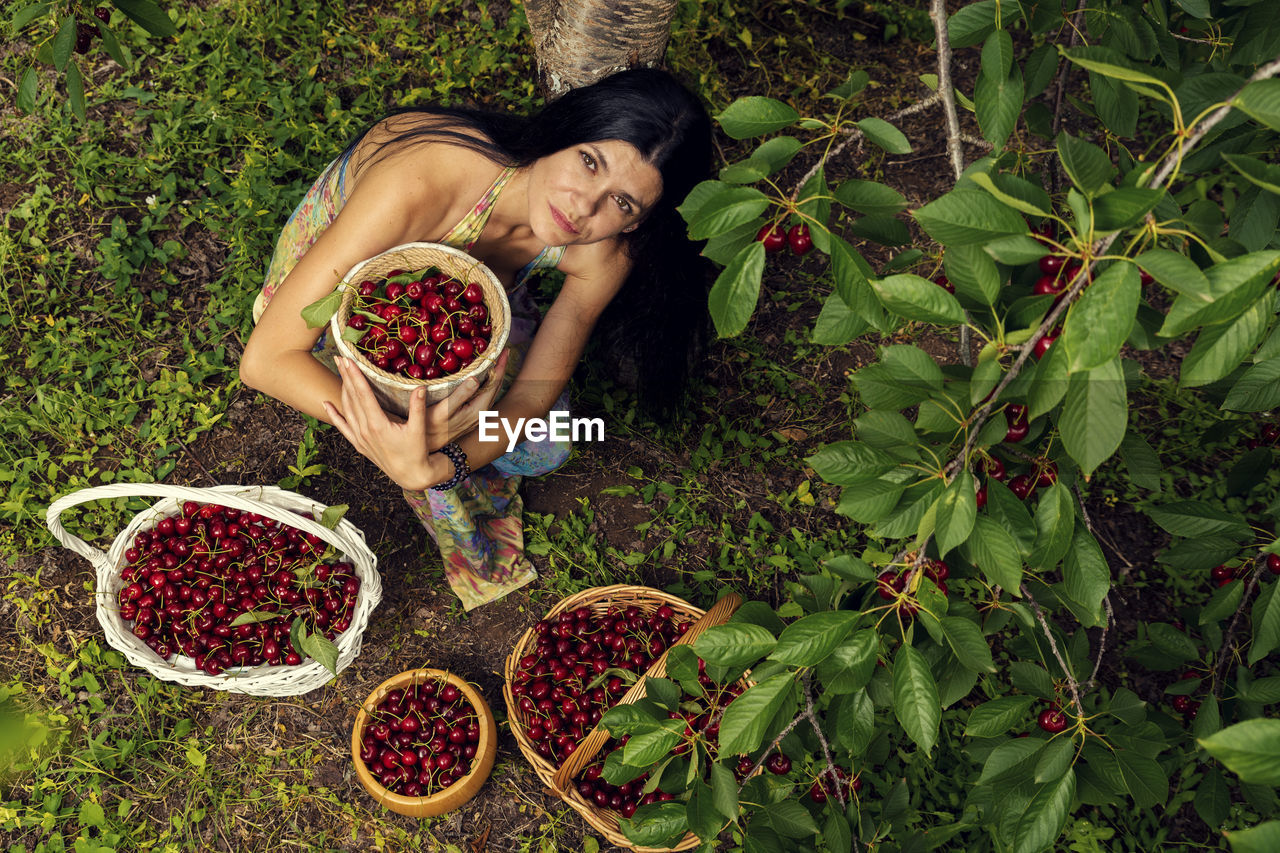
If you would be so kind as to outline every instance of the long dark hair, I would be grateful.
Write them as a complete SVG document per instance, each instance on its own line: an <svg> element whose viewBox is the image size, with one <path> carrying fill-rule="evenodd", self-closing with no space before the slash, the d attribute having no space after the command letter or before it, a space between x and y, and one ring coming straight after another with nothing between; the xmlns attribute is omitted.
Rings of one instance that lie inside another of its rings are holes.
<svg viewBox="0 0 1280 853"><path fill-rule="evenodd" d="M467 148L502 166L526 167L539 159L578 144L616 139L632 144L661 175L663 191L659 201L635 230L620 235L632 264L631 274L597 325L596 342L613 358L634 361L638 399L651 414L669 417L681 401L707 333L707 295L711 268L688 239L676 208L697 183L709 176L711 168L711 123L702 102L669 73L654 69L632 69L611 75L594 84L571 90L528 117L463 108L427 107L394 110L392 114L436 115L440 121L415 123L413 128L392 135L379 148L420 140L441 141ZM364 133L347 147L347 154L364 138Z"/></svg>

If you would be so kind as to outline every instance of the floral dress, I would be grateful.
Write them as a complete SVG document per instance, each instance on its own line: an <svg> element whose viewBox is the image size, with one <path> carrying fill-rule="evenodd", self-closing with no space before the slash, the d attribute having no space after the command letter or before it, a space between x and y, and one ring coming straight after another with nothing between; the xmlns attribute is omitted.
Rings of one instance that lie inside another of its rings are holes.
<svg viewBox="0 0 1280 853"><path fill-rule="evenodd" d="M536 573L523 548L522 499L517 491L524 476L540 476L559 468L571 454L569 441L522 441L509 453L475 471L454 489L443 491L404 491L404 497L439 548L447 581L467 610L497 599L535 579ZM277 288L327 226L335 220L346 198L345 173L349 157L344 156L330 164L309 190L290 217L279 238L263 286L254 303L255 324ZM539 314L524 284L533 270L557 266L565 247L546 247L519 274L510 296L512 325L506 346L509 352L503 391L515 378L536 332ZM438 242L469 251L480 236L499 195L516 170L505 168L468 214ZM317 357L332 368L333 349L323 334L315 347ZM567 389L554 406L558 410L568 410Z"/></svg>

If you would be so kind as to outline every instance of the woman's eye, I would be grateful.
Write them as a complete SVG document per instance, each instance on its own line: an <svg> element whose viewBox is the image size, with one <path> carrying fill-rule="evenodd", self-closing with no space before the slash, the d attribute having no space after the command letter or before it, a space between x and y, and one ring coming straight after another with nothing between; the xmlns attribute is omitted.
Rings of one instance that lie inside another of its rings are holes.
<svg viewBox="0 0 1280 853"><path fill-rule="evenodd" d="M632 211L632 208L630 204L626 199L619 196L615 196L615 201L622 212L629 215Z"/></svg>
<svg viewBox="0 0 1280 853"><path fill-rule="evenodd" d="M593 157L588 152L582 152L581 154L584 165L590 170L595 171L596 163Z"/></svg>

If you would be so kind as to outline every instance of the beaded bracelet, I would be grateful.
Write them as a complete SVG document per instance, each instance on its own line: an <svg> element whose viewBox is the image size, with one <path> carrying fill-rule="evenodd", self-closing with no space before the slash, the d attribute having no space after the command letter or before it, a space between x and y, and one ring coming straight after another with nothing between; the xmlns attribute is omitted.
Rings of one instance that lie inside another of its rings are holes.
<svg viewBox="0 0 1280 853"><path fill-rule="evenodd" d="M449 442L441 447L438 452L443 453L454 463L454 475L447 481L429 488L435 491L446 491L454 488L469 476L470 470L465 453L456 442Z"/></svg>

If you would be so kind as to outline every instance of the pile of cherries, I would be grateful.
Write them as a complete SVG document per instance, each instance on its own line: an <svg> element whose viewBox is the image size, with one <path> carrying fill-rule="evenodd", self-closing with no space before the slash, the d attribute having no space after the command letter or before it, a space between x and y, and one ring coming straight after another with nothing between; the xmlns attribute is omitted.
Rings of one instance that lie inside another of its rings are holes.
<svg viewBox="0 0 1280 853"><path fill-rule="evenodd" d="M579 607L535 624L536 646L520 659L510 690L516 704L515 716L539 755L559 765L575 751L580 741L598 723L603 713L629 689L630 674L640 675L692 626L692 622L678 619L674 610L665 604L647 612L636 606L612 605L602 614L593 613L590 607Z"/></svg>
<svg viewBox="0 0 1280 853"><path fill-rule="evenodd" d="M449 787L469 774L478 748L481 732L478 716L463 692L445 679L427 679L404 688L387 691L368 719L361 735L360 759L382 786L394 793L408 797L426 797Z"/></svg>
<svg viewBox="0 0 1280 853"><path fill-rule="evenodd" d="M629 736L607 741L596 759L584 768L576 786L578 794L589 803L618 812L624 817L631 817L639 806L672 800L674 795L649 784L650 776L646 773L622 785L613 785L602 776L608 755L626 745ZM672 749L673 754L682 755L692 751L694 738L699 738L706 744L713 759L716 753L721 717L726 707L744 691L742 684L718 685L706 674L704 661L700 659L698 681L704 691L703 697L683 696L680 704L681 710L668 712L668 719L685 721L683 740ZM774 754L766 766L774 773L784 774L790 770L790 760L780 754ZM755 765L751 759L744 756L738 762L739 779ZM742 770L742 762L746 762L746 771ZM775 759L786 763L782 766Z"/></svg>
<svg viewBox="0 0 1280 853"><path fill-rule="evenodd" d="M305 657L289 641L292 622L300 618L308 633L322 633L328 640L348 629L361 585L350 562L323 562L326 546L322 539L260 515L218 505L186 501L179 515L160 519L152 529L135 535L131 548L125 550L121 575L125 583L117 594L120 616L130 624L130 631L165 661L179 653L194 658L196 668L214 676L233 666L300 665Z"/></svg>
<svg viewBox="0 0 1280 853"><path fill-rule="evenodd" d="M360 283L347 325L355 336L355 348L379 369L417 380L437 379L456 373L469 365L488 348L492 335L491 317L479 283L465 283L432 267L422 271L393 270L382 280L365 280Z"/></svg>
<svg viewBox="0 0 1280 853"><path fill-rule="evenodd" d="M767 253L776 253L789 246L793 253L797 255L804 255L812 249L813 243L809 227L803 223L794 224L788 230L781 222L773 225L766 224L758 232L755 239L763 244Z"/></svg>
<svg viewBox="0 0 1280 853"><path fill-rule="evenodd" d="M1280 445L1280 424L1270 423L1263 426L1258 437L1252 437L1246 440L1246 447L1251 450L1255 449L1262 446L1275 446Z"/></svg>

